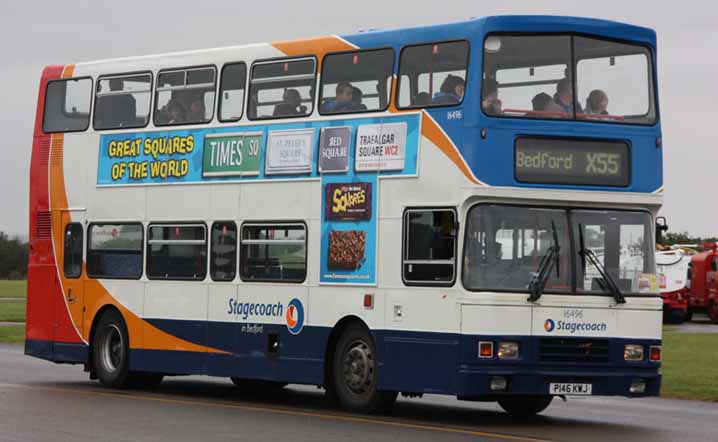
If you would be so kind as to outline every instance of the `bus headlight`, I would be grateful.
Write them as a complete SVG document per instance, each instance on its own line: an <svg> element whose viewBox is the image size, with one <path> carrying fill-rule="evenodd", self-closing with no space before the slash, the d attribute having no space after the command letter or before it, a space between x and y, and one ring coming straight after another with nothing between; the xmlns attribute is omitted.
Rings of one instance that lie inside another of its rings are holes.
<svg viewBox="0 0 718 442"><path fill-rule="evenodd" d="M499 342L497 354L499 359L518 359L519 355L519 343L515 342Z"/></svg>
<svg viewBox="0 0 718 442"><path fill-rule="evenodd" d="M624 359L627 361L642 361L644 358L644 349L643 345L631 344L626 344L624 348Z"/></svg>

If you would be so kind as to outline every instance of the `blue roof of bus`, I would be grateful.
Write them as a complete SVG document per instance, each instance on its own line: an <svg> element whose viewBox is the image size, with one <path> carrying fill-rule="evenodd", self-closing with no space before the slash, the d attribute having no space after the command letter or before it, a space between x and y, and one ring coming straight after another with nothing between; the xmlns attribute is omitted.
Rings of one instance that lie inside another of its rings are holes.
<svg viewBox="0 0 718 442"><path fill-rule="evenodd" d="M375 30L342 36L346 40L360 47L370 47L380 45L386 45L388 41L397 41L397 43L416 43L449 39L474 38L493 32L550 33L574 33L594 35L609 38L646 44L655 49L656 45L656 34L654 30L647 28L608 20L565 16L531 15L504 15L479 18L454 23L387 30Z"/></svg>

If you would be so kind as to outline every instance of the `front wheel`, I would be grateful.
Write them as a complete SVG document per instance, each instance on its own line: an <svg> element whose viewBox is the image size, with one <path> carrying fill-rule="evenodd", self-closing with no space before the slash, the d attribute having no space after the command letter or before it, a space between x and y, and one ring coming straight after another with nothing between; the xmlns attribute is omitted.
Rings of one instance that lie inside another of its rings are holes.
<svg viewBox="0 0 718 442"><path fill-rule="evenodd" d="M669 312L669 324L682 324L686 319L687 314L686 311L679 309L671 309Z"/></svg>
<svg viewBox="0 0 718 442"><path fill-rule="evenodd" d="M375 346L374 342L368 330L363 326L356 324L348 327L338 340L333 362L333 391L342 406L351 411L362 413L375 413L388 411L393 405L398 393L378 390L378 371Z"/></svg>
<svg viewBox="0 0 718 442"><path fill-rule="evenodd" d="M550 404L552 402L553 396L547 395L543 396L515 396L503 398L498 401L499 405L507 412L513 416L525 418L531 417L545 410Z"/></svg>

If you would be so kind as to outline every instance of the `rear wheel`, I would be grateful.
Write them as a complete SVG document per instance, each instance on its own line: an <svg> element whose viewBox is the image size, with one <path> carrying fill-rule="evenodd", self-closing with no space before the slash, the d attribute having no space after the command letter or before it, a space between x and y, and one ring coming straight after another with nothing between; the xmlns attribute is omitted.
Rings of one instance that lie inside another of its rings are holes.
<svg viewBox="0 0 718 442"><path fill-rule="evenodd" d="M535 396L514 396L503 398L498 401L499 405L507 412L513 416L525 418L534 416L543 411L549 406L554 396L544 395L539 395Z"/></svg>
<svg viewBox="0 0 718 442"><path fill-rule="evenodd" d="M115 310L108 310L99 320L93 337L91 354L93 367L98 379L102 385L113 388L140 388L145 389L157 387L163 381L163 375L154 373L129 372L129 340L126 325L120 313Z"/></svg>
<svg viewBox="0 0 718 442"><path fill-rule="evenodd" d="M396 399L398 393L378 390L378 371L375 346L374 342L368 330L359 324L354 324L346 328L338 340L333 362L333 385L332 392L343 407L351 411L363 413L376 413L390 410Z"/></svg>
<svg viewBox="0 0 718 442"><path fill-rule="evenodd" d="M113 388L120 388L125 387L129 376L129 355L128 336L125 324L120 314L113 309L103 314L96 328L92 345L92 360L95 371L99 380L102 385Z"/></svg>

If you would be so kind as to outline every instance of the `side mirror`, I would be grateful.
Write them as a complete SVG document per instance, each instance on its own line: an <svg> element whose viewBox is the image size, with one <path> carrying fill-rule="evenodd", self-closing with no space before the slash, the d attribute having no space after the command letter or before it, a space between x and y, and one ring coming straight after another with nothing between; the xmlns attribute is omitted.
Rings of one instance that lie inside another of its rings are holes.
<svg viewBox="0 0 718 442"><path fill-rule="evenodd" d="M655 233L656 237L656 244L659 244L662 240L662 233L668 230L668 225L665 216L661 216L656 218L656 229Z"/></svg>

